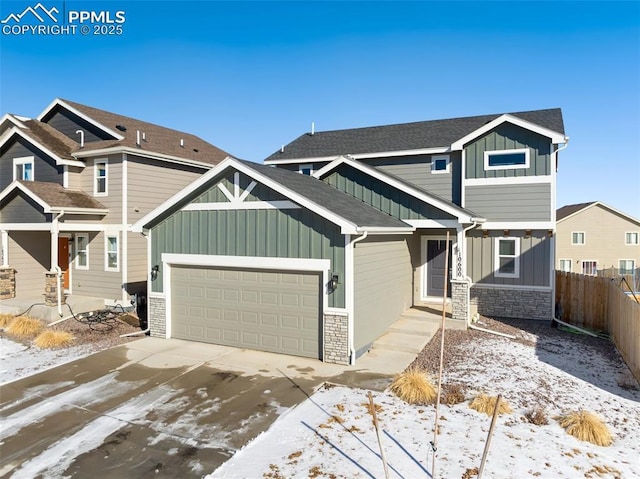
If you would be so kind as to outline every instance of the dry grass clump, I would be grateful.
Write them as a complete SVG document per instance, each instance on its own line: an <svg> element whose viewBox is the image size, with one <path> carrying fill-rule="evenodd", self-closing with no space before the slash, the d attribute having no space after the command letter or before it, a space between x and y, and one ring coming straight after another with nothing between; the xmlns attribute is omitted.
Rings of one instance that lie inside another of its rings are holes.
<svg viewBox="0 0 640 479"><path fill-rule="evenodd" d="M430 404L434 402L437 394L435 388L429 379L425 371L417 368L411 368L398 375L390 385L390 390L401 399L410 404L417 404L419 405Z"/></svg>
<svg viewBox="0 0 640 479"><path fill-rule="evenodd" d="M46 327L43 321L33 318L25 316L19 316L9 324L8 328L6 329L7 333L17 338L24 339L30 339L35 337Z"/></svg>
<svg viewBox="0 0 640 479"><path fill-rule="evenodd" d="M527 421L529 423L540 426L541 425L548 425L548 420L545 413L544 409L540 408L536 408L525 413L525 418Z"/></svg>
<svg viewBox="0 0 640 479"><path fill-rule="evenodd" d="M34 343L37 347L45 349L51 349L67 347L73 343L74 339L73 335L65 331L58 331L48 330L43 332L35 338Z"/></svg>
<svg viewBox="0 0 640 479"><path fill-rule="evenodd" d="M483 394L478 394L469 404L470 408L482 413L492 416L496 405L497 400L497 396L490 396ZM512 412L510 405L502 398L499 405L498 410L498 414L507 414Z"/></svg>
<svg viewBox="0 0 640 479"><path fill-rule="evenodd" d="M465 390L463 385L459 384L451 384L444 387L442 398L442 403L446 405L451 406L461 403L465 401Z"/></svg>
<svg viewBox="0 0 640 479"><path fill-rule="evenodd" d="M15 316L16 315L5 313L0 313L0 328L5 328L14 320Z"/></svg>
<svg viewBox="0 0 640 479"><path fill-rule="evenodd" d="M601 446L608 446L612 444L613 440L612 436L608 428L601 418L595 414L588 411L580 410L561 415L555 418L559 425L565 429L568 434L573 436L580 440L589 442Z"/></svg>

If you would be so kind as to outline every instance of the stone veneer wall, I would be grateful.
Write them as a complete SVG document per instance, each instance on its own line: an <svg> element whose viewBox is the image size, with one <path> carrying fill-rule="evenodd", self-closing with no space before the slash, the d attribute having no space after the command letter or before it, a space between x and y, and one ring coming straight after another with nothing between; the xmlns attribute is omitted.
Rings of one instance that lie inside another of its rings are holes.
<svg viewBox="0 0 640 479"><path fill-rule="evenodd" d="M58 302L58 273L55 272L51 273L45 273L45 296L44 300L46 306L57 306ZM62 291L60 297L61 304L65 304L66 298L64 291ZM63 288L62 283L63 279L60 277L60 284Z"/></svg>
<svg viewBox="0 0 640 479"><path fill-rule="evenodd" d="M150 335L154 337L166 337L166 300L162 297L156 297L150 296L148 299L148 321L150 328Z"/></svg>
<svg viewBox="0 0 640 479"><path fill-rule="evenodd" d="M328 313L324 315L324 351L323 362L336 364L340 364L349 365L348 335L348 316L346 315Z"/></svg>
<svg viewBox="0 0 640 479"><path fill-rule="evenodd" d="M551 316L553 299L551 290L533 290L498 288L484 288L475 286L471 288L471 304L477 305L478 313L487 316L526 319L539 319L550 320Z"/></svg>
<svg viewBox="0 0 640 479"><path fill-rule="evenodd" d="M468 282L452 280L451 285L452 319L456 320L467 321L469 313L469 287Z"/></svg>
<svg viewBox="0 0 640 479"><path fill-rule="evenodd" d="M0 268L0 300L15 298L15 276L16 270L12 268Z"/></svg>

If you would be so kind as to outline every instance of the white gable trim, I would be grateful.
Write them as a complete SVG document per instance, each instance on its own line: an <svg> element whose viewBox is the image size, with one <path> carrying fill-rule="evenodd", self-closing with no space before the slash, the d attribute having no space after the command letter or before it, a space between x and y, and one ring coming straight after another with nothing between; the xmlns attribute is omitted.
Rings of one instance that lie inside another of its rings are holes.
<svg viewBox="0 0 640 479"><path fill-rule="evenodd" d="M116 140L121 140L125 137L117 133L111 129L100 123L71 106L62 100L58 98L56 98L49 104L37 118L40 122L54 107L58 105L64 108L108 134L113 136Z"/></svg>
<svg viewBox="0 0 640 479"><path fill-rule="evenodd" d="M72 153L75 158L84 158L96 156L102 156L114 154L128 154L150 159L156 159L179 164L191 166L201 167L205 169L211 169L214 165L212 164L164 154L146 150L138 149L132 147L118 146L92 150L86 148L90 148L90 143L85 145L85 150Z"/></svg>
<svg viewBox="0 0 640 479"><path fill-rule="evenodd" d="M580 209L573 213L557 221L559 223L564 221L595 206L600 206L612 212L621 216L638 225L640 225L640 220L633 217L605 204L600 201L597 201L585 207Z"/></svg>
<svg viewBox="0 0 640 479"><path fill-rule="evenodd" d="M108 209L77 208L67 207L53 207L33 192L26 186L18 181L14 181L6 187L0 194L0 202L16 189L21 191L43 208L44 213L53 213L62 212L70 214L108 214Z"/></svg>
<svg viewBox="0 0 640 479"><path fill-rule="evenodd" d="M27 126L23 124L20 120L13 115L7 113L0 118L0 126L2 126L5 122L9 122L18 127L22 129L26 129L28 127Z"/></svg>
<svg viewBox="0 0 640 479"><path fill-rule="evenodd" d="M460 223L473 223L474 219L467 213L448 203L426 194L418 190L387 175L378 169L344 156L341 156L329 164L314 173L313 176L319 179L326 174L344 163L357 169L362 172L388 184L399 190L409 194L424 202L429 204L456 217Z"/></svg>
<svg viewBox="0 0 640 479"><path fill-rule="evenodd" d="M564 134L543 127L536 124L508 114L504 114L499 117L484 125L480 128L459 139L451 145L451 150L462 150L467 143L497 127L501 124L507 122L535 132L551 139L553 144L565 143L569 140Z"/></svg>
<svg viewBox="0 0 640 479"><path fill-rule="evenodd" d="M0 139L0 147L4 145L14 134L16 134L55 160L57 166L63 165L71 166L75 166L84 168L86 166L84 162L77 160L69 160L61 158L40 143L29 136L18 127L13 125Z"/></svg>
<svg viewBox="0 0 640 479"><path fill-rule="evenodd" d="M275 209L281 210L288 209L299 209L300 206L291 201L285 200L283 201L253 201L241 202L237 201L208 203L189 203L182 208L182 211L212 211L216 210L220 211L245 210L252 210Z"/></svg>

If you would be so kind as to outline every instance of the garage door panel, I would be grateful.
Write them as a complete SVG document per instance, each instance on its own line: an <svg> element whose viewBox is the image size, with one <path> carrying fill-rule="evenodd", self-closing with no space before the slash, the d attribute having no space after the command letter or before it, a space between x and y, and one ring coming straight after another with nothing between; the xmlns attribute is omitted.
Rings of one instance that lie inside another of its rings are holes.
<svg viewBox="0 0 640 479"><path fill-rule="evenodd" d="M320 349L320 274L314 273L238 270L219 268L191 267L173 267L171 277L172 313L172 335L178 338L318 358Z"/></svg>

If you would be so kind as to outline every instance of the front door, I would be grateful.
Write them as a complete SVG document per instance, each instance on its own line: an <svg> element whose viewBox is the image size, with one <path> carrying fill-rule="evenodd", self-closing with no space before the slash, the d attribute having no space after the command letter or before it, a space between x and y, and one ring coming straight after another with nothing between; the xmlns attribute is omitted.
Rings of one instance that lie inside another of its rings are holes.
<svg viewBox="0 0 640 479"><path fill-rule="evenodd" d="M446 240L442 239L426 239L426 272L425 276L426 288L426 297L437 297L442 298L444 292L446 249ZM448 276L447 297L451 297L450 274ZM451 270L451 253L452 249L450 240L449 245L449 270Z"/></svg>
<svg viewBox="0 0 640 479"><path fill-rule="evenodd" d="M58 264L63 274L63 285L64 289L69 289L69 239L65 237L58 237Z"/></svg>

